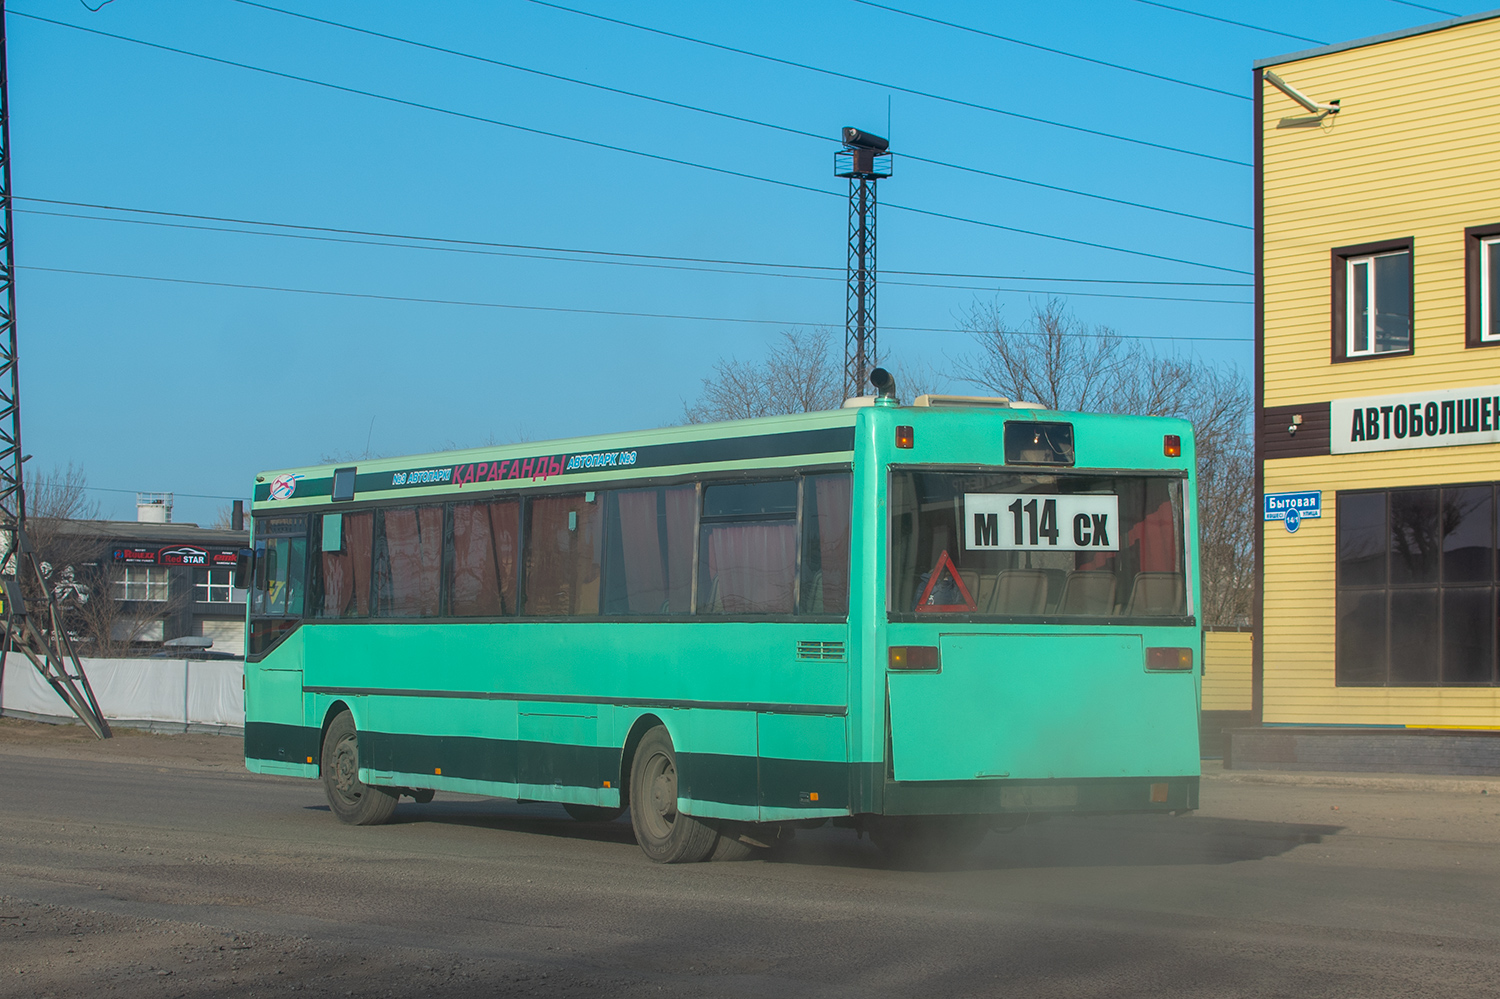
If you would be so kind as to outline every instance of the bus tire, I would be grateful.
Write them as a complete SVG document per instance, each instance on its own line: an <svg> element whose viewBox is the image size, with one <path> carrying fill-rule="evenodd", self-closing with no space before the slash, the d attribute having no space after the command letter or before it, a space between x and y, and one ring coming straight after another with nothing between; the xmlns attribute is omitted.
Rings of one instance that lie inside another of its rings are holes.
<svg viewBox="0 0 1500 999"><path fill-rule="evenodd" d="M573 803L563 803L563 807L569 816L580 822L612 822L624 813L625 807L610 807L589 805Z"/></svg>
<svg viewBox="0 0 1500 999"><path fill-rule="evenodd" d="M748 860L754 858L759 851L753 846L743 841L731 833L721 832L710 859L715 862L734 862Z"/></svg>
<svg viewBox="0 0 1500 999"><path fill-rule="evenodd" d="M637 747L632 761L629 805L633 828L639 845L648 858L659 863L694 863L710 859L719 839L716 828L677 810L678 772L675 750L665 727L656 726L645 733Z"/></svg>
<svg viewBox="0 0 1500 999"><path fill-rule="evenodd" d="M353 825L375 825L387 822L394 812L399 796L398 790L364 784L359 778L357 731L351 713L344 711L334 717L325 735L321 757L321 771L325 792L331 811L342 822Z"/></svg>

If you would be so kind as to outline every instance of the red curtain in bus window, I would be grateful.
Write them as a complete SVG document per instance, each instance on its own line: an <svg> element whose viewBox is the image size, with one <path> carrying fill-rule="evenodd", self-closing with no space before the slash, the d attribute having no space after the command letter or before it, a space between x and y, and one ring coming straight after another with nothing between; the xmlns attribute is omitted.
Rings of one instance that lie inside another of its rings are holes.
<svg viewBox="0 0 1500 999"><path fill-rule="evenodd" d="M1130 543L1140 542L1140 572L1176 572L1181 570L1177 547L1177 530L1172 503L1169 498L1147 515L1129 531L1127 539Z"/></svg>
<svg viewBox="0 0 1500 999"><path fill-rule="evenodd" d="M342 514L342 552L322 552L322 599L317 616L325 618L367 617L369 612L373 517L371 512Z"/></svg>
<svg viewBox="0 0 1500 999"><path fill-rule="evenodd" d="M813 477L817 510L817 524L820 561L820 579L814 581L819 591L813 602L804 601L804 606L809 612L842 615L848 611L851 499L852 478L843 474Z"/></svg>
<svg viewBox="0 0 1500 999"><path fill-rule="evenodd" d="M684 614L690 612L694 539L698 498L696 489L693 485L665 488L666 540L668 577L667 582L668 612L676 614Z"/></svg>
<svg viewBox="0 0 1500 999"><path fill-rule="evenodd" d="M626 611L630 614L656 614L665 612L666 598L666 573L658 527L658 489L623 491L617 494L626 590Z"/></svg>
<svg viewBox="0 0 1500 999"><path fill-rule="evenodd" d="M767 614L790 614L793 610L793 585L795 569L796 532L794 521L776 523L715 525L707 529L708 573L713 593L700 595L700 607L704 612L731 615Z"/></svg>
<svg viewBox="0 0 1500 999"><path fill-rule="evenodd" d="M526 595L524 613L529 616L592 616L600 613L600 525L602 502L588 502L582 493L568 496L538 497L529 503L525 564Z"/></svg>
<svg viewBox="0 0 1500 999"><path fill-rule="evenodd" d="M691 590L692 546L697 493L692 485L663 489L631 490L617 493L621 550L625 580L625 612L631 614L658 614L685 613L689 610ZM664 513L665 539L661 535Z"/></svg>
<svg viewBox="0 0 1500 999"><path fill-rule="evenodd" d="M428 506L412 509L387 510L384 514L384 532L389 578L381 580L380 615L401 618L438 616L440 609L440 582L441 578L443 510L441 506Z"/></svg>
<svg viewBox="0 0 1500 999"><path fill-rule="evenodd" d="M459 505L454 508L454 556L450 594L450 614L461 617L507 616L516 612L516 558L519 529L519 501L508 500L499 502Z"/></svg>

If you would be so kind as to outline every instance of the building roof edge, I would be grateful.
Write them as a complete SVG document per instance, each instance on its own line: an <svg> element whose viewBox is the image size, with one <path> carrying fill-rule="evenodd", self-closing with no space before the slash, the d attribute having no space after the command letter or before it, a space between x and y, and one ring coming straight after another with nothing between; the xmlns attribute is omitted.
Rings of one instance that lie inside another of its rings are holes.
<svg viewBox="0 0 1500 999"><path fill-rule="evenodd" d="M1253 68L1257 70L1273 66L1423 34L1499 17L1500 9L1496 9L1363 38L1314 48L1254 61Z"/></svg>

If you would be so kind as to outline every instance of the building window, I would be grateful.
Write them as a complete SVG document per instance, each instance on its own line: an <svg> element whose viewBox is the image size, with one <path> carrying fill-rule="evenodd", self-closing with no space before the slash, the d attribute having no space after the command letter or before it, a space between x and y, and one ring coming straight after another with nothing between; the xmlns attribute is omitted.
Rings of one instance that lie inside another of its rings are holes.
<svg viewBox="0 0 1500 999"><path fill-rule="evenodd" d="M1495 483L1342 493L1338 495L1336 676L1339 686L1471 686L1496 684L1497 590Z"/></svg>
<svg viewBox="0 0 1500 999"><path fill-rule="evenodd" d="M195 571L195 599L199 602L225 603L245 601L245 595L243 591L236 593L233 587L233 569L200 569Z"/></svg>
<svg viewBox="0 0 1500 999"><path fill-rule="evenodd" d="M1405 240L1337 248L1333 252L1333 358L1334 362L1382 356L1410 354L1413 349L1413 325L1412 240Z"/></svg>
<svg viewBox="0 0 1500 999"><path fill-rule="evenodd" d="M1487 225L1465 229L1466 286L1466 346L1471 347L1500 345L1500 225Z"/></svg>
<svg viewBox="0 0 1500 999"><path fill-rule="evenodd" d="M135 601L166 602L169 597L169 572L167 568L127 565L122 568L120 577L115 580L115 595L118 600Z"/></svg>

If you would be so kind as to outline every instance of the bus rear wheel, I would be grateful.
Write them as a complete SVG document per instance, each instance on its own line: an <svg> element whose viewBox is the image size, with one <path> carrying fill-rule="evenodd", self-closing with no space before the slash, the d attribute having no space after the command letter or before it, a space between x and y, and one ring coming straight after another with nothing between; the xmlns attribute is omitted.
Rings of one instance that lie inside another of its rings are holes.
<svg viewBox="0 0 1500 999"><path fill-rule="evenodd" d="M393 814L399 795L397 790L363 784L358 775L359 765L357 731L351 714L344 710L334 718L327 731L322 748L321 763L322 780L330 809L340 821L354 825L375 825L387 822Z"/></svg>
<svg viewBox="0 0 1500 999"><path fill-rule="evenodd" d="M693 863L710 859L717 845L718 833L713 827L677 810L678 786L676 753L665 727L657 726L648 731L640 741L632 761L629 805L632 823L638 843L648 858L659 863Z"/></svg>

